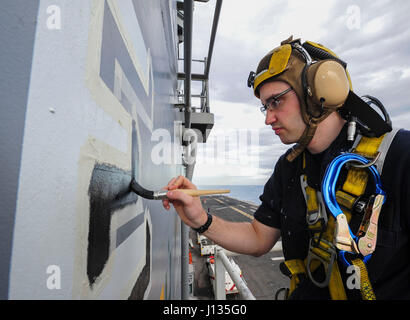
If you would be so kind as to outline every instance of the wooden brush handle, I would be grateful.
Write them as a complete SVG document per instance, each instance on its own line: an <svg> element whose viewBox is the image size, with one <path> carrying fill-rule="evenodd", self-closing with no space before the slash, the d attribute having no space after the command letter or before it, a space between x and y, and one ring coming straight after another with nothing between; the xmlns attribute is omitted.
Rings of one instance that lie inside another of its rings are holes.
<svg viewBox="0 0 410 320"><path fill-rule="evenodd" d="M210 195L217 194L230 193L230 190L226 189L214 190L203 190L185 189L176 189L171 191L180 191L191 196L197 196Z"/></svg>

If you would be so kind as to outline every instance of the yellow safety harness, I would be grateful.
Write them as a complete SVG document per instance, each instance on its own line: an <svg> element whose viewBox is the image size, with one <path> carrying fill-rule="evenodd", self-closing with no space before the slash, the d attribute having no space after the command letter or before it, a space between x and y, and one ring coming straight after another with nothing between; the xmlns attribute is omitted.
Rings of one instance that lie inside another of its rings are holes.
<svg viewBox="0 0 410 320"><path fill-rule="evenodd" d="M321 193L307 184L307 177L304 173L301 177L301 185L305 197L307 209L306 217L309 230L312 235L310 241L308 254L305 260L296 259L284 261L286 272L290 279L290 286L287 296L288 299L304 277L309 276L313 283L319 287L323 288L328 287L331 299L334 300L346 300L347 296L338 265L334 235L338 225L332 215L327 216ZM368 180L368 174L365 168L349 167L347 177L340 190L336 191L336 199L349 223L352 215L351 212L355 206L364 206L365 204L360 202L360 197L364 194ZM378 150L386 134L382 136L374 138L364 137L359 137L353 148L352 152L370 159L377 159L380 154ZM375 300L376 297L369 279L365 263L359 258L355 258L351 262L360 272L360 291L363 300ZM313 273L321 264L324 267L326 278L322 281L314 280ZM305 154L303 154L303 169L306 165ZM367 222L362 221L362 225Z"/></svg>

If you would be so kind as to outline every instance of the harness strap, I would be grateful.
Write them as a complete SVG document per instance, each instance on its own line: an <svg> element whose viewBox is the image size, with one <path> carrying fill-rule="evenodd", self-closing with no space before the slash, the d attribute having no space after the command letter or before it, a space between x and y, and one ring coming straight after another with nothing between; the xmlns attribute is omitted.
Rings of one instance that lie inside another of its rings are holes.
<svg viewBox="0 0 410 320"><path fill-rule="evenodd" d="M339 268L337 262L335 262L332 269L332 272L329 284L329 292L332 300L347 300L347 298L343 282L341 276Z"/></svg>
<svg viewBox="0 0 410 320"><path fill-rule="evenodd" d="M303 262L301 259L286 260L284 263L286 267L286 271L283 271L283 265L281 265L281 269L284 273L290 277L290 286L287 297L288 299L297 287L302 280L302 279L306 277L307 269L306 271L307 259ZM329 285L329 290L332 300L347 300L346 294L337 263L334 263L331 274ZM313 272L320 266L320 262L314 260L309 267Z"/></svg>
<svg viewBox="0 0 410 320"><path fill-rule="evenodd" d="M293 259L295 260L289 260L284 262L285 265L287 269L285 272L290 278L290 286L288 294L288 298L296 288L301 281L302 277L306 277L306 270L305 265L303 261L298 259Z"/></svg>
<svg viewBox="0 0 410 320"><path fill-rule="evenodd" d="M363 195L366 189L368 178L367 169L351 167L348 171L347 177L341 189L336 194L336 199L341 206L348 210L343 210L348 222L350 221L351 215L350 213L359 197ZM380 147L386 135L386 134L375 138L361 137L353 152L368 158L375 158ZM375 300L376 298L368 276L366 265L361 259L357 258L352 261L352 264L359 267L360 271L360 290L363 300ZM329 291L335 290L329 286ZM383 150L384 155L388 150ZM390 141L389 146L392 140L391 138Z"/></svg>
<svg viewBox="0 0 410 320"><path fill-rule="evenodd" d="M292 260L288 260L282 263L286 266L286 271L283 271L283 266L281 263L281 268L282 272L290 277L290 287L287 296L288 299L297 287L302 280L302 279L306 278L307 269L306 271L307 260L306 258L304 262L300 259L294 259ZM347 298L345 290L338 265L335 260L331 273L329 284L329 292L332 300L347 300ZM320 262L317 260L313 260L309 267L312 272L313 272L320 266Z"/></svg>
<svg viewBox="0 0 410 320"><path fill-rule="evenodd" d="M364 193L367 185L368 177L367 173L366 171L362 169L358 169L353 167L354 168L349 169L347 177L345 183L343 184L342 191L346 192L356 197L356 198Z"/></svg>
<svg viewBox="0 0 410 320"><path fill-rule="evenodd" d="M307 220L309 229L312 233L311 244L316 238L316 242L314 246L310 245L308 256L304 261L297 259L289 260L284 262L288 270L291 279L290 284L289 297L299 284L302 276L311 275L322 263L331 273L328 282L329 291L330 295L333 300L346 300L347 298L337 261L333 261L331 255L334 248L334 234L336 227L335 220L331 215L328 220L325 212L324 215L327 218L314 220L315 217L320 217L319 212L321 209L321 193L307 185L307 176L302 174L301 179L302 190L305 197L307 209ZM368 180L367 170L351 167L348 171L347 177L341 189L336 192L336 199L349 223L351 218L351 212L359 199L365 192ZM354 144L354 152L368 158L372 158L376 156L378 152L382 153L376 163L378 169L381 174L385 157L389 147L398 129L394 129L378 138L370 138L362 136L358 136ZM369 279L366 266L362 260L358 258L351 262L360 268L360 288L363 300L375 300L376 298ZM309 260L309 254L313 254L320 259ZM303 169L306 165L306 161L305 154L303 154ZM310 224L309 221L316 221Z"/></svg>
<svg viewBox="0 0 410 320"><path fill-rule="evenodd" d="M379 137L369 138L371 137L362 136L360 141L356 148L355 149L354 153L361 155L365 157L374 158L379 147L385 136L386 135L383 135Z"/></svg>
<svg viewBox="0 0 410 320"><path fill-rule="evenodd" d="M380 156L378 160L377 160L375 164L378 171L381 176L382 174L384 163L385 158L387 154L387 152L394 138L400 129L401 128L393 128L391 132L386 133L383 140L378 149L379 153L380 151Z"/></svg>
<svg viewBox="0 0 410 320"><path fill-rule="evenodd" d="M353 265L358 267L360 270L360 289L361 295L363 300L376 300L376 296L375 295L370 281L368 276L367 269L364 263L361 259L354 259L352 262Z"/></svg>

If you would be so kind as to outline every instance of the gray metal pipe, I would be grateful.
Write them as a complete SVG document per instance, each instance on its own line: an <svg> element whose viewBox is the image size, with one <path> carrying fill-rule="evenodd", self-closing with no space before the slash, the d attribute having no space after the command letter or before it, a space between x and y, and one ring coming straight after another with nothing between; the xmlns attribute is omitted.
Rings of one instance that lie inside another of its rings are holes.
<svg viewBox="0 0 410 320"><path fill-rule="evenodd" d="M243 299L244 300L256 300L256 299L243 280L237 272L232 266L223 249L219 247L217 247L215 251L216 251L216 258L221 260L225 268L230 276L234 282L237 288Z"/></svg>
<svg viewBox="0 0 410 320"><path fill-rule="evenodd" d="M191 75L192 53L192 39L193 17L193 0L184 0L184 70L185 76L184 85L185 107L185 128L189 129L191 125L190 117L191 119Z"/></svg>
<svg viewBox="0 0 410 320"><path fill-rule="evenodd" d="M215 42L216 33L218 25L221 8L222 4L222 0L217 0L216 7L215 5L214 17L212 26L210 43L208 52L207 61L204 74L206 79L210 78L209 77L210 66L212 58L214 44Z"/></svg>
<svg viewBox="0 0 410 320"><path fill-rule="evenodd" d="M208 51L207 62L205 67L204 74L198 74L194 73L194 74L190 73L191 80L198 81L208 80L209 77L210 67L213 51L216 35L219 19L221 9L223 0L217 0L217 2L215 8L213 22L211 32L210 42ZM178 79L183 80L183 79L187 80L187 75L186 71L183 73L178 73ZM184 52L184 56L186 54L185 50ZM184 44L184 49L185 47L185 42ZM184 28L185 30L185 26L184 24Z"/></svg>
<svg viewBox="0 0 410 320"><path fill-rule="evenodd" d="M184 0L183 8L184 12L184 74L178 74L179 79L184 79L184 88L185 108L184 112L185 120L185 129L191 129L191 88L192 74L191 70L192 58L193 5L193 0ZM181 297L184 301L189 298L189 285L188 281L189 263L189 227L181 221L181 275L182 279L181 292ZM222 0L217 0L212 27L210 44L208 54L204 75L194 75L195 80L203 79L207 80L209 76L210 65L215 39L216 32L222 3ZM188 165L186 169L186 175L188 179L192 180L195 163ZM207 108L207 112L209 112L209 108Z"/></svg>
<svg viewBox="0 0 410 320"><path fill-rule="evenodd" d="M185 128L188 129L191 127L191 73L192 51L192 37L193 15L193 0L184 0L184 70L185 76L184 85L185 107ZM188 280L189 268L189 228L181 219L181 300L189 300L189 284Z"/></svg>
<svg viewBox="0 0 410 320"><path fill-rule="evenodd" d="M191 73L191 80L194 81L201 81L206 80L205 76L206 75L202 74ZM185 73L178 73L178 80L185 80Z"/></svg>
<svg viewBox="0 0 410 320"><path fill-rule="evenodd" d="M189 272L189 228L186 224L181 221L181 300L189 300L189 278L188 280Z"/></svg>

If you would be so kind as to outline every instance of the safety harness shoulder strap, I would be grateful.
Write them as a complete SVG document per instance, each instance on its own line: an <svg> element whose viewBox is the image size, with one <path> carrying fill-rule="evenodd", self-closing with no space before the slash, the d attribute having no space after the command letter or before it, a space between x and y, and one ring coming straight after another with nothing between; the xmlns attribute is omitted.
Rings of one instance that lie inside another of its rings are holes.
<svg viewBox="0 0 410 320"><path fill-rule="evenodd" d="M333 300L343 300L347 298L337 262L334 236L336 225L333 215L328 218L321 193L307 184L307 176L303 174L301 178L301 186L305 198L307 209L306 217L311 236L308 255L304 261L297 259L284 261L290 280L290 289L288 293L288 298L299 284L301 276L309 276L313 283L322 288L328 286L330 295ZM362 168L351 167L348 171L347 177L340 190L336 191L336 200L340 205L348 223L351 218L351 211L354 209L359 212L365 209L366 203L361 197L365 191L368 178L367 172ZM372 164L376 165L381 175L385 158L391 143L399 129L396 128L380 137L371 138L358 135L352 148L352 152L373 159ZM376 299L370 283L365 265L361 259L355 259L351 262L360 270L362 298L368 300ZM324 266L326 275L325 280L321 282L315 280L311 274L322 264ZM303 168L306 164L304 154L303 156Z"/></svg>

